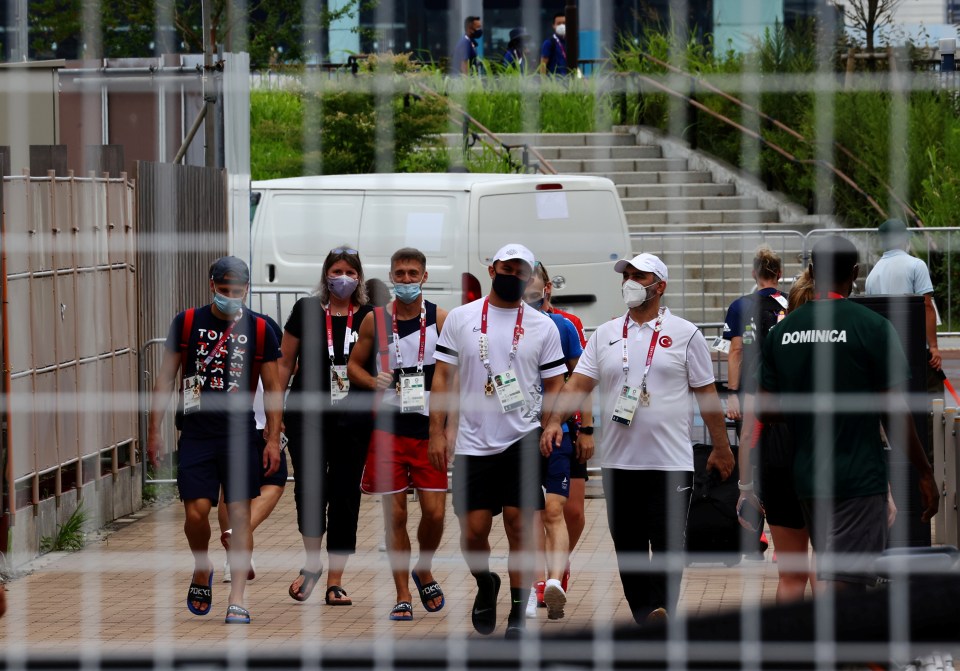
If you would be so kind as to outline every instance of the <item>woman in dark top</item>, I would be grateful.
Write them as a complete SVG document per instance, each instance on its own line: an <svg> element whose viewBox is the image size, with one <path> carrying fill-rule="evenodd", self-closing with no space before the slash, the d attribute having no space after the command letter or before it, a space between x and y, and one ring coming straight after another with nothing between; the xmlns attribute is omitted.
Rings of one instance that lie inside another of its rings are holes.
<svg viewBox="0 0 960 671"><path fill-rule="evenodd" d="M306 553L305 565L289 588L290 597L301 602L309 598L322 572L321 552L323 534L327 533L328 565L326 603L330 605L350 605L351 601L341 584L348 557L355 552L360 498L360 482L371 430L370 404L364 393L350 388L346 371L347 361L363 319L372 308L368 305L361 262L357 250L345 246L332 249L324 262L322 279L315 295L297 301L285 326L280 365L281 383L285 387L292 374L293 379L284 417L295 481L295 500L299 527Z"/></svg>

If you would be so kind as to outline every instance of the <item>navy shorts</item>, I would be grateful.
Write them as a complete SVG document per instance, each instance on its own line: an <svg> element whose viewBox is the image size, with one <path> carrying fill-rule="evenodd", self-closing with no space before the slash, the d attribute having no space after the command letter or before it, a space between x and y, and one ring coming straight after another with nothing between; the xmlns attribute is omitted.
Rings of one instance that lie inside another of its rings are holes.
<svg viewBox="0 0 960 671"><path fill-rule="evenodd" d="M576 458L576 452L575 445L579 430L579 425L572 419L565 422L568 430L564 435L564 439L569 435L573 450L570 461L570 477L576 479L589 480L587 469L588 465L586 461L582 463Z"/></svg>
<svg viewBox="0 0 960 671"><path fill-rule="evenodd" d="M267 442L263 439L262 430L258 430L258 454L259 456L258 467L260 475L260 486L271 485L281 487L285 487L288 476L287 451L285 450L280 452L280 466L275 474L268 476L265 475L265 470L263 466L263 456Z"/></svg>
<svg viewBox="0 0 960 671"><path fill-rule="evenodd" d="M462 515L475 510L488 510L497 516L505 506L538 511L544 509L544 498L541 483L540 465L542 456L539 451L539 430L534 430L498 454L480 456L468 455L457 455L454 461L452 491L455 514Z"/></svg>
<svg viewBox="0 0 960 671"><path fill-rule="evenodd" d="M248 500L259 496L262 467L260 451L263 441L257 434L251 434L246 440L235 441L232 445L224 438L193 438L181 436L178 446L178 465L177 482L181 500L208 499L216 505L219 500L222 485L226 503Z"/></svg>
<svg viewBox="0 0 960 671"><path fill-rule="evenodd" d="M571 465L574 458L574 449L568 432L564 432L560 447L554 447L549 457L541 457L541 483L547 494L553 494L569 498L569 483L571 476Z"/></svg>

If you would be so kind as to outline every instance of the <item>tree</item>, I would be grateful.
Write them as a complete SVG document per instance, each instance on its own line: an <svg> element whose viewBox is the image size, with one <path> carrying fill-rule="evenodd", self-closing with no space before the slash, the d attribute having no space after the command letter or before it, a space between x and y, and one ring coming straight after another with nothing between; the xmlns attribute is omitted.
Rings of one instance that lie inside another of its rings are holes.
<svg viewBox="0 0 960 671"><path fill-rule="evenodd" d="M883 28L892 24L896 10L903 0L845 0L841 2L834 0L833 4L842 12L849 26L864 33L867 53L873 53L875 49L875 41L877 33Z"/></svg>

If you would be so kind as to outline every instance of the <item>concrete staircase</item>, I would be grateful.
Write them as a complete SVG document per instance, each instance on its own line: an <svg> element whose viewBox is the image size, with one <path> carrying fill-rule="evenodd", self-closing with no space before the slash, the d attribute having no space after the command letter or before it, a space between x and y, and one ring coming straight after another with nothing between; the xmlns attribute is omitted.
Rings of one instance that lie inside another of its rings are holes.
<svg viewBox="0 0 960 671"><path fill-rule="evenodd" d="M700 324L722 324L724 313L732 300L754 288L750 265L756 248L765 241L784 259L785 290L794 276L800 272L804 233L827 222L807 215L788 201L771 193L735 169L689 149L684 145L650 130L619 128L610 133L572 134L505 134L498 137L509 145L527 144L536 149L561 174L589 174L608 178L616 183L632 238L633 253L646 251L660 255L671 271L666 303L684 317ZM708 335L719 330L716 326L707 328Z"/></svg>

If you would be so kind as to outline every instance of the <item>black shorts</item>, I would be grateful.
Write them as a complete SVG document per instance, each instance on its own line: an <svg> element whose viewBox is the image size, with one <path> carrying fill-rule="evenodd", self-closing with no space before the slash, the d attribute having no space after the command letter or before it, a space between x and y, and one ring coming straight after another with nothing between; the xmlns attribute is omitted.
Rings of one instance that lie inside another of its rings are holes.
<svg viewBox="0 0 960 671"><path fill-rule="evenodd" d="M540 510L544 509L544 498L541 483L541 455L539 451L539 429L529 433L500 453L485 456L457 455L454 460L452 489L454 510L458 516L474 510L488 510L497 515L506 507Z"/></svg>
<svg viewBox="0 0 960 671"><path fill-rule="evenodd" d="M579 425L572 419L566 423L570 440L573 447L573 451L571 459L570 470L570 475L571 479L578 479L589 480L587 469L587 462L580 463L576 456L576 441L578 437Z"/></svg>
<svg viewBox="0 0 960 671"><path fill-rule="evenodd" d="M265 470L263 466L263 456L267 442L263 439L262 430L258 430L259 440L259 447L258 451L259 459L260 486L271 485L281 487L285 487L288 476L287 451L285 450L280 453L280 466L275 474L269 476L265 475Z"/></svg>
<svg viewBox="0 0 960 671"><path fill-rule="evenodd" d="M759 444L759 495L763 503L767 521L770 525L794 529L803 529L805 525L804 517L794 484L793 456L794 456L793 442L786 424L774 423L764 427Z"/></svg>

